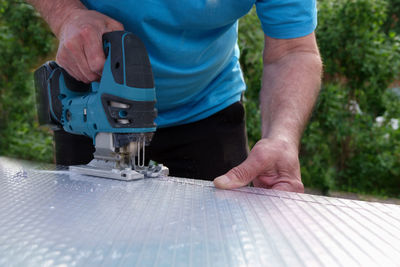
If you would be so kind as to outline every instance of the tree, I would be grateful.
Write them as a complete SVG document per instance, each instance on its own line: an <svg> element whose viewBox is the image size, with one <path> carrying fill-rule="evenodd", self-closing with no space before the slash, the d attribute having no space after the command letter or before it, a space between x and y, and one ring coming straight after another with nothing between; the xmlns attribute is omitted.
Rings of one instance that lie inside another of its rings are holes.
<svg viewBox="0 0 400 267"><path fill-rule="evenodd" d="M19 1L12 1L0 0L0 113L0 154L30 159L50 161L52 157L51 137L47 130L38 128L35 117L36 111L34 104L34 93L32 77L32 69L51 52L54 46L54 39L50 32L31 6Z"/></svg>

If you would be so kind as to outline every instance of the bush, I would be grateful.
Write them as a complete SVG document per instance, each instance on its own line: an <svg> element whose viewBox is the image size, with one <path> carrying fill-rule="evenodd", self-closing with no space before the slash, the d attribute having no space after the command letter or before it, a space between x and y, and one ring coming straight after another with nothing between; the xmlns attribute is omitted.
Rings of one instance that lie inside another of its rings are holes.
<svg viewBox="0 0 400 267"><path fill-rule="evenodd" d="M51 161L52 157L52 141L50 133L45 129L38 128L36 117L36 110L34 104L34 94L32 76L32 68L47 55L52 51L54 41L52 36L40 18L36 14L31 6L24 3L23 2L0 0L0 111L0 155L5 155L28 159L33 159L43 161Z"/></svg>
<svg viewBox="0 0 400 267"><path fill-rule="evenodd" d="M325 66L325 82L341 83L349 92L349 98L357 102L363 111L375 116L381 115L384 111L382 95L398 74L400 62L399 51L400 44L399 39L395 34L387 35L384 31L383 25L387 18L387 1L381 0L363 0L351 1L341 0L333 1L321 0L319 7L319 25L317 31L318 42Z"/></svg>
<svg viewBox="0 0 400 267"><path fill-rule="evenodd" d="M386 33L390 34L390 32L394 32L398 34L400 34L400 0L388 0L389 6L386 20L384 25Z"/></svg>
<svg viewBox="0 0 400 267"><path fill-rule="evenodd" d="M400 130L393 129L390 119L394 113L389 112L384 115L385 121L380 124L376 122L375 117L363 112L357 112L355 108L350 108L349 97L350 90L344 90L343 85L325 84L323 88L313 117L303 137L301 157L303 181L306 185L322 189L325 193L330 189L338 189L348 191L399 196L400 182ZM394 96L390 90L383 95L385 110L397 109L397 116L399 116L398 108L400 103L400 99Z"/></svg>

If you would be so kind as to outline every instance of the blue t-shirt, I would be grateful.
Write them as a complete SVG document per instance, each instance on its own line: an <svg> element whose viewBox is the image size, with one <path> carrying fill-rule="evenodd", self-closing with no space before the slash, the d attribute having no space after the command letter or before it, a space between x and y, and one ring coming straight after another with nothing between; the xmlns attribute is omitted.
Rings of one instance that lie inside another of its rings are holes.
<svg viewBox="0 0 400 267"><path fill-rule="evenodd" d="M132 32L141 38L148 51L154 74L156 90L158 115L156 122L159 127L178 125L196 121L207 117L240 100L241 94L246 89L239 63L239 49L237 43L238 19L248 13L254 4L264 32L267 36L275 38L294 38L304 36L311 33L316 28L316 5L315 0L187 0L183 1L171 0L83 0L82 2L90 9L96 10L113 18L123 24L126 30Z"/></svg>

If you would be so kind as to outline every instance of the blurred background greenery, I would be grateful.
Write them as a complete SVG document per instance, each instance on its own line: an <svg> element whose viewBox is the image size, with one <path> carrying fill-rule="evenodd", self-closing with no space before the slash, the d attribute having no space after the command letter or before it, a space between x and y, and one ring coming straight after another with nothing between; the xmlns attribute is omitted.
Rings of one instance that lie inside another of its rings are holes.
<svg viewBox="0 0 400 267"><path fill-rule="evenodd" d="M325 69L322 88L320 96L302 140L301 154L302 174L304 183L307 187L316 188L328 194L329 190L337 190L400 197L400 130L399 126L400 112L400 43L400 0L320 0L318 4L319 22L317 37ZM0 0L0 155L49 162L53 159L52 137L50 131L38 127L35 107L32 71L55 53L56 41L46 26L31 7L21 1ZM252 147L260 137L260 117L258 95L262 71L263 34L254 9L249 14L240 20L239 39L241 50L241 62L248 87L245 98L249 143Z"/></svg>

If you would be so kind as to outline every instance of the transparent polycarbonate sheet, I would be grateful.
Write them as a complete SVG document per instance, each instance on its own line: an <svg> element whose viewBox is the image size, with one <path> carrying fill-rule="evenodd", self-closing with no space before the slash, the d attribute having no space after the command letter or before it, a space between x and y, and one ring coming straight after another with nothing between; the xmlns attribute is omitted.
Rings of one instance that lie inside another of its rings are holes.
<svg viewBox="0 0 400 267"><path fill-rule="evenodd" d="M400 266L400 207L398 206L267 190L248 187L231 191L216 190L210 182L178 178L152 178L128 182L89 177L71 173L64 168L50 165L40 165L0 157L0 266L46 266L50 265L79 266L298 266Z"/></svg>

